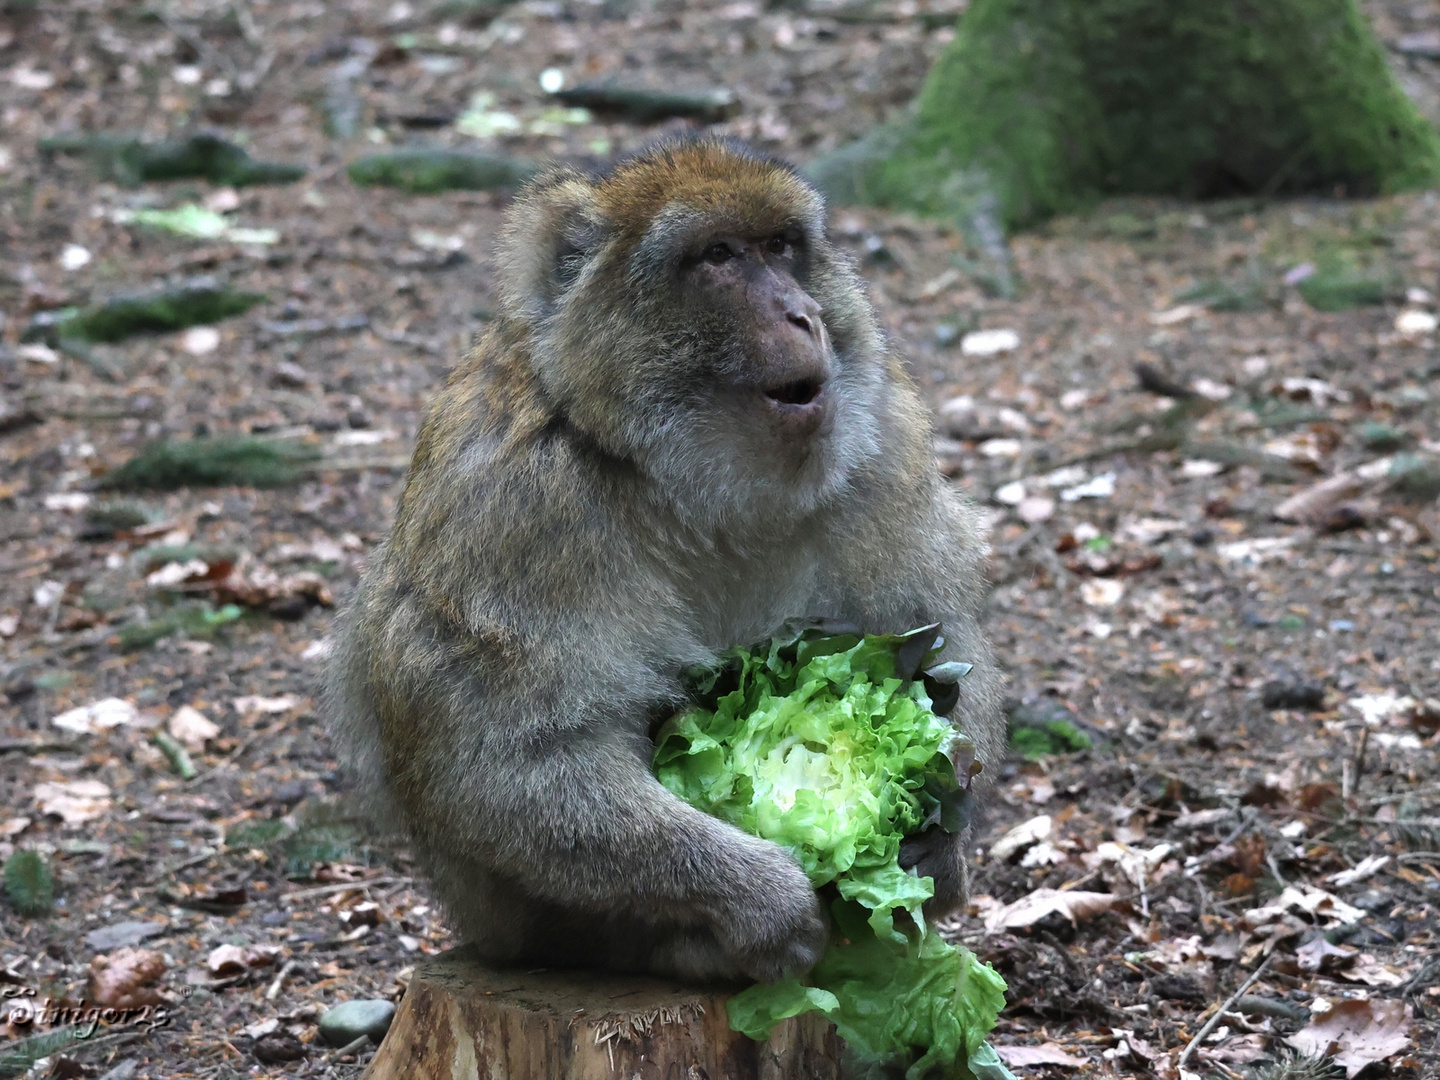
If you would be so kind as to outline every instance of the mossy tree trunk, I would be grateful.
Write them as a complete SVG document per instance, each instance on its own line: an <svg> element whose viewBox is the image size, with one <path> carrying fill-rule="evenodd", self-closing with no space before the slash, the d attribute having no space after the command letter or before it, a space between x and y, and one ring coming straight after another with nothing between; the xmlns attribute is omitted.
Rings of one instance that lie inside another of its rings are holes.
<svg viewBox="0 0 1440 1080"><path fill-rule="evenodd" d="M1440 138L1393 81L1377 40L1352 0L975 0L929 76L909 118L817 163L811 173L835 200L872 202L938 214L971 216L976 199L992 200L1005 224L1023 224L1106 194L1143 193L1199 197L1313 191L1372 195L1440 180Z"/></svg>

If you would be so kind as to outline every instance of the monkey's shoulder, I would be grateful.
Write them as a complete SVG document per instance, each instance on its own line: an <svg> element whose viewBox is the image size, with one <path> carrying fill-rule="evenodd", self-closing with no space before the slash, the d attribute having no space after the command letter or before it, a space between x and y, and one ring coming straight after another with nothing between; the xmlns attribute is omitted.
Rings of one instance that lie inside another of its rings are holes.
<svg viewBox="0 0 1440 1080"><path fill-rule="evenodd" d="M625 463L606 457L575 431L541 393L527 364L516 360L514 344L493 332L466 360L435 399L421 431L385 560L395 578L415 585L435 603L475 610L476 606L526 610L586 603L586 596L645 574L630 553L635 545L632 480Z"/></svg>
<svg viewBox="0 0 1440 1080"><path fill-rule="evenodd" d="M432 466L443 467L462 454L473 453L476 447L521 446L552 421L554 410L548 406L522 344L506 327L494 327L463 358L430 403L416 443L410 475L421 475Z"/></svg>

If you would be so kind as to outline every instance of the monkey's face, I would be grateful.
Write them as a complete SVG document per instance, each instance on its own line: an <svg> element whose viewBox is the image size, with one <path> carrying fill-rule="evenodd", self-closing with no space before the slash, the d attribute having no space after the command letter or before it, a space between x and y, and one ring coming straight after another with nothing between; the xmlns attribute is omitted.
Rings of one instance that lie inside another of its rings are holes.
<svg viewBox="0 0 1440 1080"><path fill-rule="evenodd" d="M692 370L700 378L690 387L691 395L710 415L723 416L739 446L800 465L814 453L814 442L832 433L835 415L831 383L838 366L821 306L800 282L807 268L806 236L799 224L761 236L704 229L702 221L697 241L689 243L675 282L679 309L685 322L699 329Z"/></svg>
<svg viewBox="0 0 1440 1080"><path fill-rule="evenodd" d="M509 311L529 324L537 373L566 418L611 452L635 461L691 512L714 520L811 510L839 487L876 444L873 405L885 382L878 332L853 270L825 237L821 198L788 167L718 142L697 142L659 148L596 180L565 172L543 179L520 199L509 230L510 256L504 288Z"/></svg>

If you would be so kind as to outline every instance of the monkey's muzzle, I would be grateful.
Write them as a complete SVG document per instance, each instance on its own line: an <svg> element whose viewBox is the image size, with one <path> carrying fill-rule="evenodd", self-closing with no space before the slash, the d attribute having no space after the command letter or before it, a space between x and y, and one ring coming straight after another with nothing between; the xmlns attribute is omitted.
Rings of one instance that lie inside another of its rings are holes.
<svg viewBox="0 0 1440 1080"><path fill-rule="evenodd" d="M761 395L764 404L782 434L789 437L803 438L814 434L820 429L828 404L827 380L824 375L814 374L786 380L764 389Z"/></svg>

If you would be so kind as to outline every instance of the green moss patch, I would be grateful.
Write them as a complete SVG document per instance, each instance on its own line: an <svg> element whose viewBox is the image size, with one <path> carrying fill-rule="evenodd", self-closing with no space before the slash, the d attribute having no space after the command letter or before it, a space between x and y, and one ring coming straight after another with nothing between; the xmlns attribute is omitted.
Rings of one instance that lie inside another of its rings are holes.
<svg viewBox="0 0 1440 1080"><path fill-rule="evenodd" d="M237 187L264 184L282 184L296 181L306 174L304 167L255 160L242 147L212 134L197 134L184 139L149 142L130 136L103 133L59 136L42 140L39 145L42 152L74 154L86 157L101 177L131 188L144 182L180 179L203 179L212 183Z"/></svg>
<svg viewBox="0 0 1440 1080"><path fill-rule="evenodd" d="M1008 711L1007 722L1010 748L1026 760L1035 760L1045 756L1075 753L1090 749L1094 746L1094 739L1082 726L1075 714L1061 702L1047 697L1028 704L1017 704Z"/></svg>
<svg viewBox="0 0 1440 1080"><path fill-rule="evenodd" d="M1049 755L1073 753L1092 748L1091 738L1067 721L1050 721L1041 726L1019 728L1012 732L1010 739L1010 747L1027 760L1033 760Z"/></svg>
<svg viewBox="0 0 1440 1080"><path fill-rule="evenodd" d="M1440 139L1389 75L1381 48L1352 0L1173 0L978 0L960 20L955 39L935 63L910 118L818 163L813 174L832 196L952 216L984 192L997 199L1007 224L1026 223L1112 193L1154 193L1196 197L1312 191L1370 194L1426 185L1440 179Z"/></svg>
<svg viewBox="0 0 1440 1080"><path fill-rule="evenodd" d="M1202 305L1212 310L1225 312L1261 310L1267 306L1263 282L1255 278L1234 282L1229 282L1216 279L1207 279L1177 293L1173 299L1178 303L1193 303Z"/></svg>
<svg viewBox="0 0 1440 1080"><path fill-rule="evenodd" d="M1382 304L1392 290L1385 281L1370 275L1343 269L1318 271L1299 283L1298 290L1307 303L1319 311L1334 312L1358 307Z"/></svg>
<svg viewBox="0 0 1440 1080"><path fill-rule="evenodd" d="M349 166L348 175L357 185L393 187L413 194L427 194L450 190L486 190L518 187L538 172L538 166L526 160L437 149L411 149L370 155L359 159Z"/></svg>
<svg viewBox="0 0 1440 1080"><path fill-rule="evenodd" d="M319 458L319 449L290 441L244 436L221 436L179 441L162 441L151 445L129 461L104 476L99 483L102 488L122 490L174 490L190 487L208 487L232 485L274 487L295 483L305 475L305 465Z"/></svg>
<svg viewBox="0 0 1440 1080"><path fill-rule="evenodd" d="M242 313L265 300L264 294L230 289L207 280L199 280L169 289L138 295L116 297L97 305L60 312L57 316L34 323L27 336L90 343L114 343L139 334L168 332L211 323Z"/></svg>
<svg viewBox="0 0 1440 1080"><path fill-rule="evenodd" d="M12 907L20 914L26 916L41 916L50 913L54 900L54 873L45 857L39 852L32 850L20 850L11 854L4 864L3 877L7 897Z"/></svg>
<svg viewBox="0 0 1440 1080"><path fill-rule="evenodd" d="M150 647L164 639L180 633L193 640L209 640L223 626L242 617L243 611L238 605L228 604L217 609L206 605L189 605L178 607L157 617L121 627L118 637L121 650L134 651Z"/></svg>

